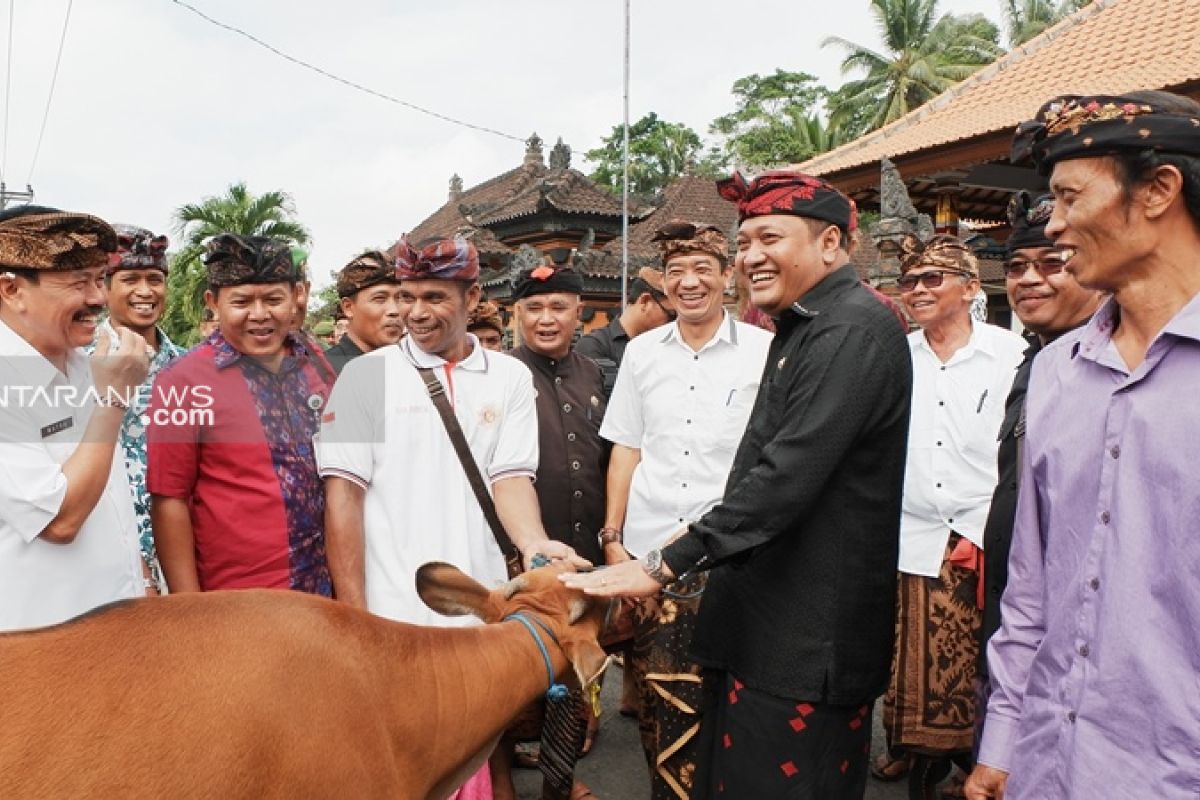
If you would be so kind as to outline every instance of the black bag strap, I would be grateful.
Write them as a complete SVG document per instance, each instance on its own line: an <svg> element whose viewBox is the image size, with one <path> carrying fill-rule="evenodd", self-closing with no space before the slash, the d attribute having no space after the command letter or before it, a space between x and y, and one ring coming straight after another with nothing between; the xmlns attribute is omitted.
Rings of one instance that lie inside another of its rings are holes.
<svg viewBox="0 0 1200 800"><path fill-rule="evenodd" d="M521 564L521 556L508 535L497 513L493 499L487 489L483 478L444 390L433 369L417 367L429 395L441 419L474 493L504 558L511 564Z"/></svg>

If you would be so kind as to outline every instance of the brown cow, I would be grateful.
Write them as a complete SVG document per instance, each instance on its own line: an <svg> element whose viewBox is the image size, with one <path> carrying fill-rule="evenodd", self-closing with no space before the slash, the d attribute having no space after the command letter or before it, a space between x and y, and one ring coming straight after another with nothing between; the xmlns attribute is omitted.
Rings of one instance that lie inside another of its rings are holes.
<svg viewBox="0 0 1200 800"><path fill-rule="evenodd" d="M249 590L180 595L116 603L55 627L0 635L0 798L255 798L444 798L481 764L500 733L525 705L548 689L545 659L527 628L517 621L465 628L420 627L389 621L336 602L296 592ZM606 661L596 642L603 611L555 579L564 567L543 567L491 593L450 565L426 564L417 575L418 591L429 606L445 614L474 613L490 624L519 609L549 625L560 645L542 633L557 676L572 665L584 683L594 680Z"/></svg>

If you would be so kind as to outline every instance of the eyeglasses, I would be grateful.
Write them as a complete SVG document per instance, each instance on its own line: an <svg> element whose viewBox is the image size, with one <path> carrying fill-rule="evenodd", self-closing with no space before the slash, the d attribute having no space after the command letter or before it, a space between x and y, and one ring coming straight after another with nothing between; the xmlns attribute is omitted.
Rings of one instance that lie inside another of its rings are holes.
<svg viewBox="0 0 1200 800"><path fill-rule="evenodd" d="M650 295L656 304L668 319L668 321L674 321L678 314L672 309L666 308L655 294L651 291Z"/></svg>
<svg viewBox="0 0 1200 800"><path fill-rule="evenodd" d="M900 276L895 283L901 292L911 292L916 288L918 283L929 289L941 287L945 275L953 275L970 276L967 272L956 270L932 270L916 274L910 273Z"/></svg>
<svg viewBox="0 0 1200 800"><path fill-rule="evenodd" d="M1024 276L1031 265L1044 277L1059 273L1065 268L1066 262L1060 255L1049 255L1039 259L1013 259L1007 262L1004 267L1004 272L1006 279L1017 280Z"/></svg>

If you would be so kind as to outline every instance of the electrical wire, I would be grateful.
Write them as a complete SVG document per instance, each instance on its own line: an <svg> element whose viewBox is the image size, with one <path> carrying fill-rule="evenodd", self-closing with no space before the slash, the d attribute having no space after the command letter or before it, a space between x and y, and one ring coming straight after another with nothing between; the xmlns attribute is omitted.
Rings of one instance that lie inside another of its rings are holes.
<svg viewBox="0 0 1200 800"><path fill-rule="evenodd" d="M27 187L32 184L32 179L40 153L46 129L52 101L54 95L73 5L73 0L68 0L61 35L45 108L26 183Z"/></svg>
<svg viewBox="0 0 1200 800"><path fill-rule="evenodd" d="M9 19L7 43L3 132L2 152L0 152L0 184L4 183L4 174L6 170L9 126L9 109L11 94L11 76L13 41L14 15L15 0L9 0Z"/></svg>
<svg viewBox="0 0 1200 800"><path fill-rule="evenodd" d="M175 4L188 10L212 24L249 40L276 55L296 65L309 70L341 84L383 100L396 104L455 125L495 135L519 142L526 141L523 137L516 136L491 128L474 124L445 115L375 90L341 77L300 59L283 52L253 35L243 30L210 17L184 0L170 0Z"/></svg>

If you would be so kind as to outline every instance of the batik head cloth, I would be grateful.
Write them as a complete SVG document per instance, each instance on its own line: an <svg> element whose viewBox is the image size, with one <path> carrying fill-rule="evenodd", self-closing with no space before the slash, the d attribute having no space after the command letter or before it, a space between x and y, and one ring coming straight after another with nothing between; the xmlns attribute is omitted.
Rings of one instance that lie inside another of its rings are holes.
<svg viewBox="0 0 1200 800"><path fill-rule="evenodd" d="M478 279L480 270L478 253L474 245L463 236L456 236L452 239L442 239L433 241L416 249L405 236L395 246L395 267L397 277L403 280L422 280L435 279L473 282Z"/></svg>
<svg viewBox="0 0 1200 800"><path fill-rule="evenodd" d="M336 290L339 297L344 298L352 296L363 289L383 283L398 283L395 264L384 253L377 251L366 251L353 259L339 271L336 282Z"/></svg>
<svg viewBox="0 0 1200 800"><path fill-rule="evenodd" d="M1056 162L1066 159L1107 155L1123 152L1145 150L1200 156L1200 115L1169 111L1153 103L1123 96L1069 96L1056 98L1044 104L1033 119L1020 124L1014 137L1010 159L1015 165L1031 160L1041 173L1048 174Z"/></svg>
<svg viewBox="0 0 1200 800"><path fill-rule="evenodd" d="M900 242L901 272L905 273L911 270L924 267L929 267L954 271L977 278L979 273L977 258L969 247L960 239L954 236L942 234L934 236L924 243L917 237L908 233Z"/></svg>
<svg viewBox="0 0 1200 800"><path fill-rule="evenodd" d="M110 256L108 274L125 269L156 269L166 273L168 268L167 258L168 238L164 235L155 235L149 230L136 226L114 223L113 228L117 237L117 251Z"/></svg>
<svg viewBox="0 0 1200 800"><path fill-rule="evenodd" d="M821 220L837 226L845 233L850 234L857 228L857 213L854 201L824 180L795 171L777 170L762 173L748 182L740 172L736 172L730 177L717 182L718 192L726 199L737 203L739 222L751 217L778 214L794 215Z"/></svg>
<svg viewBox="0 0 1200 800"><path fill-rule="evenodd" d="M1054 247L1054 242L1046 234L1045 230L1054 209L1054 198L1048 194L1035 198L1027 191L1022 190L1014 194L1010 199L1007 209L1007 215L1012 231L1006 244L1007 255L1011 256L1017 250L1025 248L1039 248Z"/></svg>
<svg viewBox="0 0 1200 800"><path fill-rule="evenodd" d="M557 293L567 293L581 295L583 291L583 277L570 266L557 266L548 260L547 262L521 272L515 280L511 296L514 301L535 295Z"/></svg>
<svg viewBox="0 0 1200 800"><path fill-rule="evenodd" d="M481 300L468 315L467 331L474 331L481 328L490 328L503 335L504 327L499 307L491 301Z"/></svg>
<svg viewBox="0 0 1200 800"><path fill-rule="evenodd" d="M108 223L94 216L35 206L25 206L0 213L0 268L62 271L107 267L110 254L116 250L117 244L116 234Z"/></svg>
<svg viewBox="0 0 1200 800"><path fill-rule="evenodd" d="M702 253L714 256L723 267L729 261L729 242L727 236L715 226L674 219L657 229L652 239L660 248L664 265L673 257L680 254L695 253Z"/></svg>
<svg viewBox="0 0 1200 800"><path fill-rule="evenodd" d="M259 236L243 236L225 233L215 236L208 241L203 259L208 271L208 284L212 289L244 284L295 283L299 277L293 260L291 245L285 240Z"/></svg>

